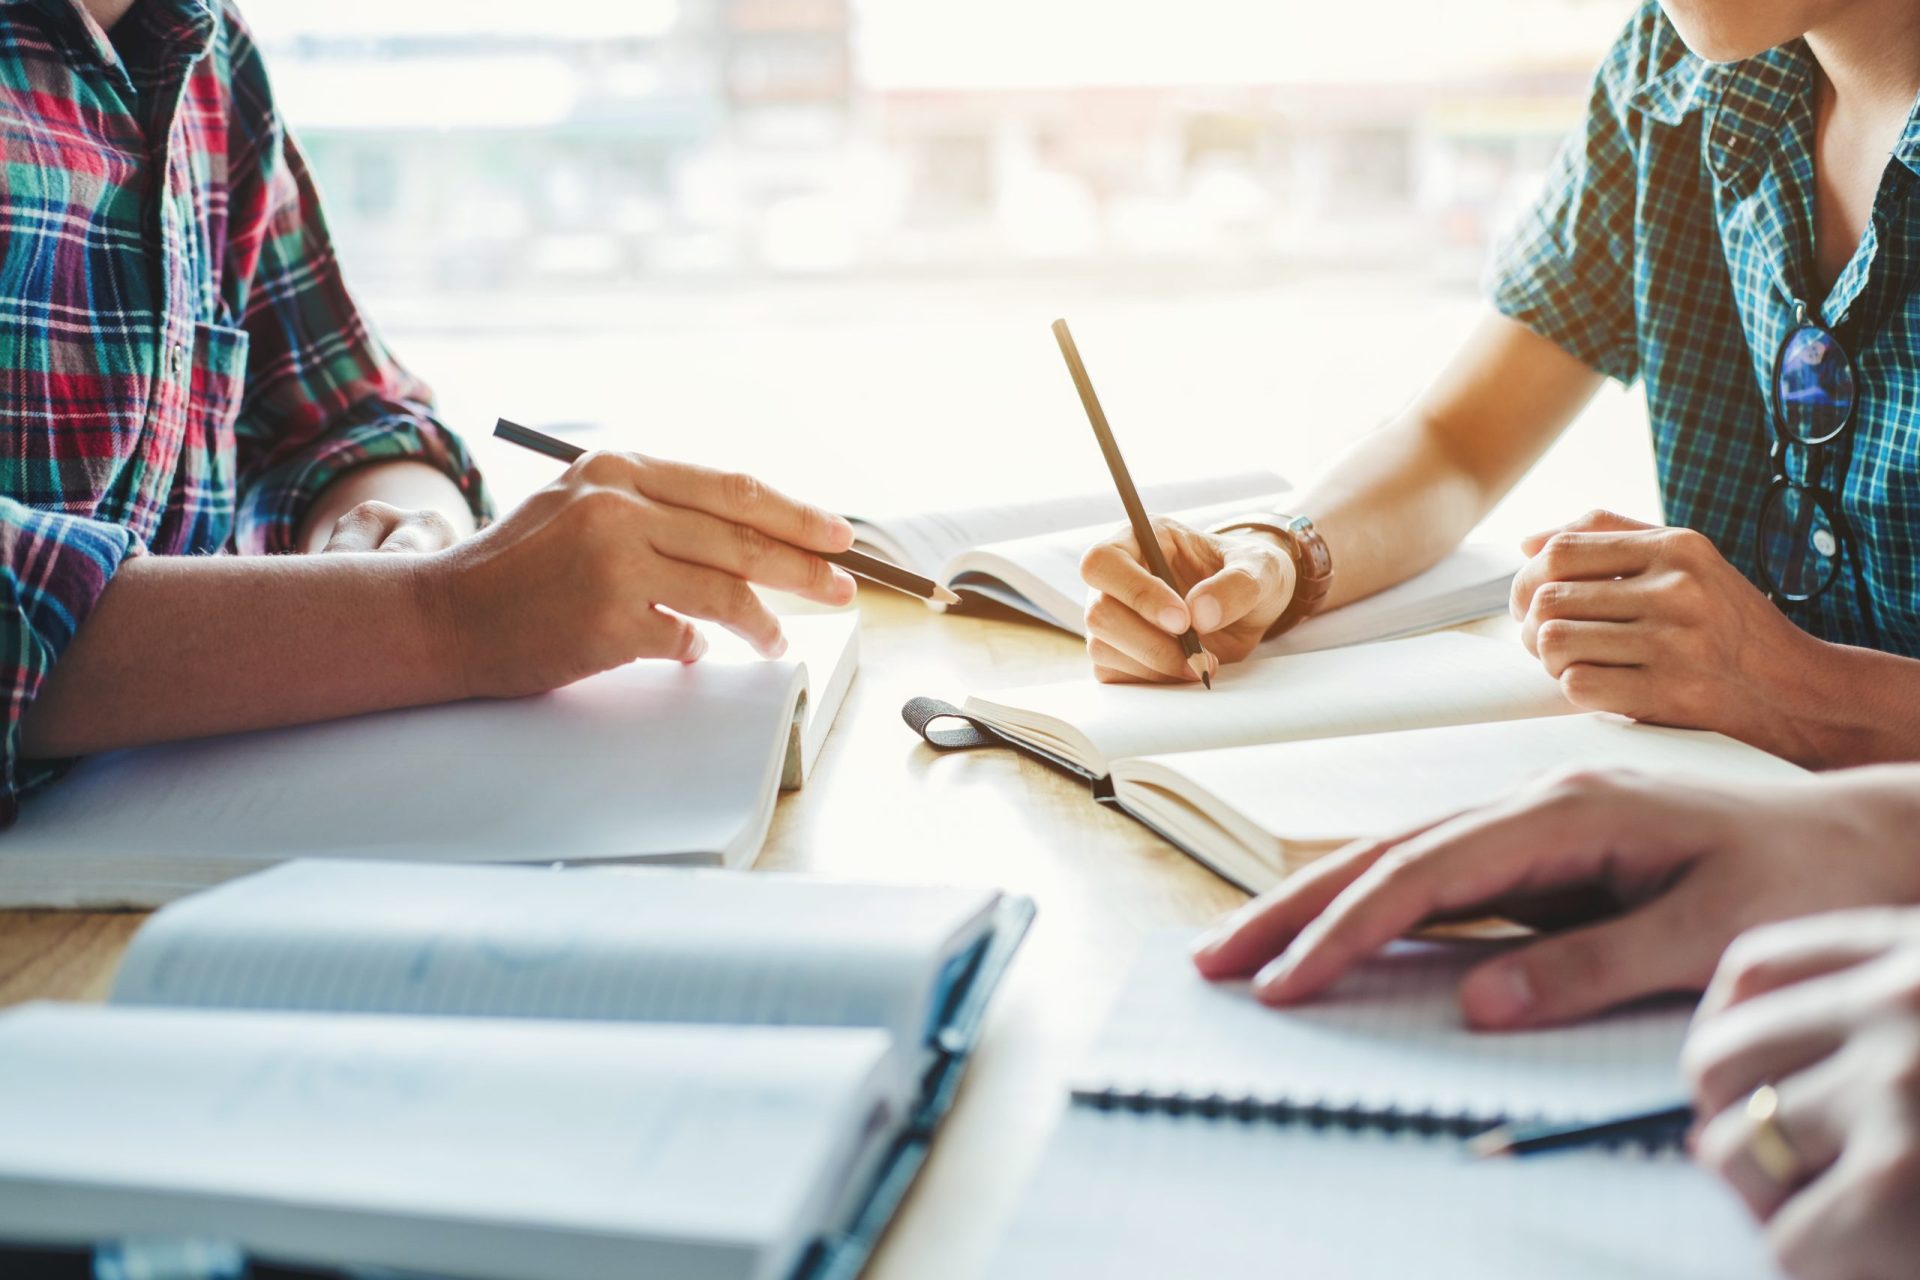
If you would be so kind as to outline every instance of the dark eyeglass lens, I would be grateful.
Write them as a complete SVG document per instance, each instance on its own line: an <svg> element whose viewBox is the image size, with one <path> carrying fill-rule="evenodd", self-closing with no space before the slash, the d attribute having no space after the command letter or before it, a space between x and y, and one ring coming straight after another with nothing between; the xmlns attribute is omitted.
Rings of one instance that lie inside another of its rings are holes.
<svg viewBox="0 0 1920 1280"><path fill-rule="evenodd" d="M1774 591L1783 598L1796 601L1814 598L1828 587L1839 571L1841 547L1835 521L1815 492L1800 485L1788 484L1771 491L1760 514L1760 548L1765 572Z"/></svg>
<svg viewBox="0 0 1920 1280"><path fill-rule="evenodd" d="M1834 336L1820 326L1803 325L1790 334L1783 344L1778 371L1776 393L1782 422L1788 434L1803 444L1818 444L1832 439L1844 429L1852 413L1855 393L1854 371L1845 350Z"/></svg>

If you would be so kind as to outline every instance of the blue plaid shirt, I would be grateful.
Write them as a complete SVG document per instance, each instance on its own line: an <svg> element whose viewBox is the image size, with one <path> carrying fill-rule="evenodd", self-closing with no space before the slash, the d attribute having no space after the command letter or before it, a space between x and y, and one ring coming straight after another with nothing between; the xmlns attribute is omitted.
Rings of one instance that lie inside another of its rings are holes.
<svg viewBox="0 0 1920 1280"><path fill-rule="evenodd" d="M1868 632L1846 576L1814 602L1784 606L1798 624L1821 638L1920 656L1920 334L1914 272L1920 260L1920 222L1909 205L1920 177L1920 109L1910 119L1882 177L1862 244L1825 299L1814 296L1814 63L1801 41L1727 66L1706 63L1689 53L1655 2L1642 7L1595 77L1585 128L1560 151L1541 199L1500 250L1491 273L1493 305L1608 376L1645 385L1667 522L1698 530L1757 585L1765 586L1755 552L1754 521L1772 475L1769 389L1776 353L1800 306L1832 328L1852 355L1860 385L1853 424L1843 442L1844 476L1826 475L1853 527L1877 626Z"/></svg>

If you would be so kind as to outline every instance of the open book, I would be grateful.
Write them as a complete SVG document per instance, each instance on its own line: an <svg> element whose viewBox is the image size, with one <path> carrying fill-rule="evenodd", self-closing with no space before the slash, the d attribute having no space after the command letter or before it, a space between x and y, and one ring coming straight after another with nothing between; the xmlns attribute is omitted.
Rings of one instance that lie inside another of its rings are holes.
<svg viewBox="0 0 1920 1280"><path fill-rule="evenodd" d="M56 1246L123 1238L220 1240L267 1260L503 1280L648 1275L764 1280L854 1273L917 1171L975 1040L984 1009L1031 917L1031 903L984 890L873 886L695 871L582 871L299 861L166 907L135 935L107 1008L32 1006L0 1021L0 1238Z"/></svg>
<svg viewBox="0 0 1920 1280"><path fill-rule="evenodd" d="M962 595L993 601L1075 634L1084 634L1085 587L1078 569L1088 547L1111 536L1126 520L1116 492L1108 492L1036 503L910 514L883 518L853 518L858 545L946 585ZM1428 571L1393 588L1311 620L1264 647L1265 653L1297 652L1421 633L1491 615L1506 605L1511 578L1521 562L1517 551L1469 543ZM1144 487L1141 498L1149 510L1201 528L1252 510L1272 510L1283 504L1289 485L1270 473L1257 472L1184 483Z"/></svg>
<svg viewBox="0 0 1920 1280"><path fill-rule="evenodd" d="M1408 1274L1443 1278L1760 1280L1775 1275L1758 1233L1731 1192L1675 1152L1577 1151L1534 1160L1472 1161L1461 1137L1507 1121L1585 1122L1684 1098L1678 1057L1689 1015L1684 1005L1649 1004L1569 1027L1523 1033L1471 1033L1460 1022L1454 988L1477 949L1405 946L1357 970L1312 1004L1279 1012L1256 1004L1243 984L1208 985L1186 959L1186 935L1167 935L1145 947L1088 1061L1076 1072L1066 1113L989 1274L1008 1280L1058 1276L1147 1277L1279 1272L1337 1280Z"/></svg>
<svg viewBox="0 0 1920 1280"><path fill-rule="evenodd" d="M758 854L780 789L798 788L820 751L857 666L857 614L787 617L788 656L762 662L730 637L716 637L712 653L696 664L642 661L533 698L463 702L105 754L82 761L66 778L23 804L17 825L0 840L0 906L143 907L298 855L506 862L666 861L741 866Z"/></svg>
<svg viewBox="0 0 1920 1280"><path fill-rule="evenodd" d="M1355 838L1389 835L1487 801L1555 767L1632 767L1711 779L1792 776L1797 767L1719 734L1654 728L1602 716L1578 716L1537 662L1515 642L1444 632L1391 642L1249 661L1224 668L1211 691L1198 686L1103 685L1090 679L975 695L958 708L924 699L908 705L908 719L937 748L1008 744L1095 783L1097 797L1141 821L1231 881L1257 893L1303 863ZM935 729L939 719L956 716L971 722L971 732Z"/></svg>

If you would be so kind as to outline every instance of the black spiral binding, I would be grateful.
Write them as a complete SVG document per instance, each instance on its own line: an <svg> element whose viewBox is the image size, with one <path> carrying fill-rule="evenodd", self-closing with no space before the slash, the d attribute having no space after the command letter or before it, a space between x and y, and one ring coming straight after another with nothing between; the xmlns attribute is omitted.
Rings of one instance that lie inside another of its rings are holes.
<svg viewBox="0 0 1920 1280"><path fill-rule="evenodd" d="M1249 1095L1203 1094L1111 1087L1073 1089L1072 1103L1101 1111L1191 1117L1207 1120L1307 1128L1318 1131L1333 1129L1461 1140L1473 1138L1502 1125L1531 1125L1535 1120L1524 1117L1381 1107L1321 1100L1302 1102ZM1627 1139L1604 1145L1621 1150L1639 1149L1651 1153L1678 1148L1679 1140L1650 1144L1643 1140Z"/></svg>

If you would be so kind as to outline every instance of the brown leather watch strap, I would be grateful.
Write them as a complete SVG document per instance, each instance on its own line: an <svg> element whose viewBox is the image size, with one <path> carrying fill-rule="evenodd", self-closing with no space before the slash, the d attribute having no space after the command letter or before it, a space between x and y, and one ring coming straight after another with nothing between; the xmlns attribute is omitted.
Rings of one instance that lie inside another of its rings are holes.
<svg viewBox="0 0 1920 1280"><path fill-rule="evenodd" d="M1222 533L1243 530L1265 532L1275 537L1292 560L1296 573L1294 591L1286 607L1266 633L1267 639L1286 632L1314 613L1329 593L1333 576L1331 550L1308 517L1273 514L1254 517L1238 518L1213 526L1209 532Z"/></svg>

